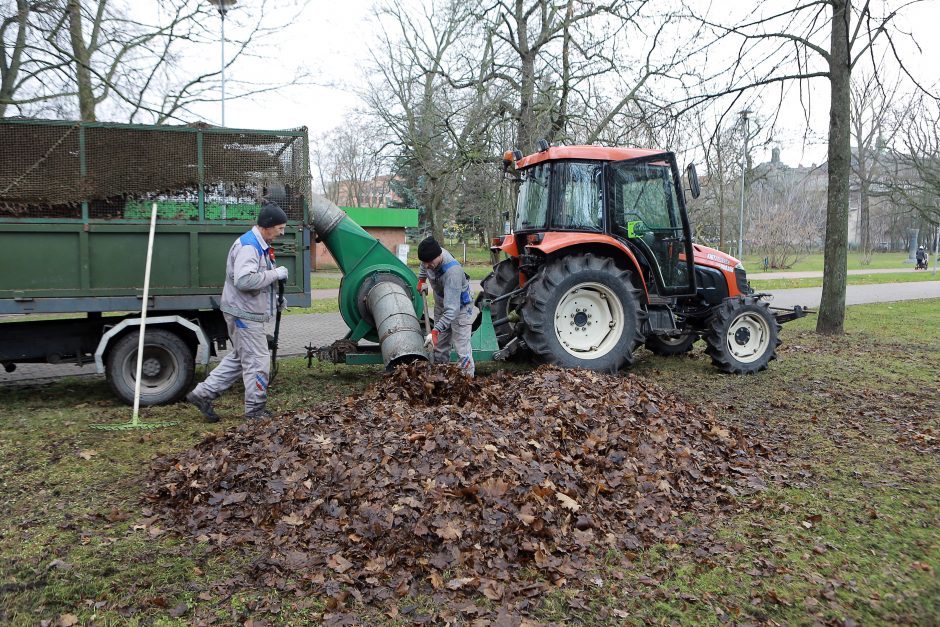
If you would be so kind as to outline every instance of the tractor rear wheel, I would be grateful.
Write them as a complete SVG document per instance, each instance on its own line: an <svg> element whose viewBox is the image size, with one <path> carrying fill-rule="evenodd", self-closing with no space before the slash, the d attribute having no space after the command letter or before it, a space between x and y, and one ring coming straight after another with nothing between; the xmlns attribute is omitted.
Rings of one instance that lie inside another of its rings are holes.
<svg viewBox="0 0 940 627"><path fill-rule="evenodd" d="M685 334L677 336L653 335L647 336L645 344L646 348L655 354L663 356L673 356L685 354L689 352L698 338L697 334L690 332Z"/></svg>
<svg viewBox="0 0 940 627"><path fill-rule="evenodd" d="M753 297L736 297L726 299L718 306L710 319L705 337L708 346L707 353L711 356L713 365L725 372L736 374L750 374L766 369L770 361L776 358L776 347L782 342L779 338L780 325L771 312L768 304Z"/></svg>
<svg viewBox="0 0 940 627"><path fill-rule="evenodd" d="M499 262L481 284L482 291L481 296L492 301L517 289L519 285L518 261L514 257ZM503 348L516 334L516 324L508 321L494 326L494 328L499 346ZM510 309L510 299L505 299L491 305L491 314L493 322L506 319Z"/></svg>
<svg viewBox="0 0 940 627"><path fill-rule="evenodd" d="M633 362L633 352L643 340L641 313L637 289L633 287L630 272L617 267L612 259L591 254L582 254L559 258L546 264L530 284L527 301L523 309L524 337L527 346L543 361L567 367L580 367L601 371L614 372Z"/></svg>

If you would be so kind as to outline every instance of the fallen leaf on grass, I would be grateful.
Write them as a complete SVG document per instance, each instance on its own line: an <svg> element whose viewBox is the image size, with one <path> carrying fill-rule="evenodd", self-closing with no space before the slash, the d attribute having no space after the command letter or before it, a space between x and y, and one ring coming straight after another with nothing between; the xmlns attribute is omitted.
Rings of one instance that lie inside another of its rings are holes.
<svg viewBox="0 0 940 627"><path fill-rule="evenodd" d="M57 627L71 627L79 623L77 616L73 614L64 614L59 616L56 623Z"/></svg>
<svg viewBox="0 0 940 627"><path fill-rule="evenodd" d="M78 456L83 459L87 461L91 459L98 454L96 450L90 449L85 449L78 452Z"/></svg>

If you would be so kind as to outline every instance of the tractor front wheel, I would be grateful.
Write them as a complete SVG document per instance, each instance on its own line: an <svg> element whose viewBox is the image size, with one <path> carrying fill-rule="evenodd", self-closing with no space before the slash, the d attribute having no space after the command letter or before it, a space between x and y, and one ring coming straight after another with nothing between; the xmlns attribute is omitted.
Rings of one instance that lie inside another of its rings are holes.
<svg viewBox="0 0 940 627"><path fill-rule="evenodd" d="M767 303L752 297L735 297L725 299L712 315L705 338L708 346L707 351L711 357L713 365L725 372L736 374L751 374L766 369L770 361L776 358L776 349L780 342L779 336L780 326L770 309Z"/></svg>
<svg viewBox="0 0 940 627"><path fill-rule="evenodd" d="M633 350L643 341L641 313L637 289L633 287L630 272L617 267L612 259L591 254L565 256L548 262L531 282L523 312L525 343L541 361L568 367L579 367L612 373L633 362Z"/></svg>

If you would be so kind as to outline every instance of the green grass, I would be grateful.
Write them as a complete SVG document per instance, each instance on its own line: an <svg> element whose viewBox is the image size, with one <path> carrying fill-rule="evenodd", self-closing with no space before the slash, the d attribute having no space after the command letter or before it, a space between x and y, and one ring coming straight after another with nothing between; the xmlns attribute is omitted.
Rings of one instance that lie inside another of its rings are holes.
<svg viewBox="0 0 940 627"><path fill-rule="evenodd" d="M534 620L601 625L664 623L703 625L733 622L791 624L858 622L862 624L935 624L940 612L940 460L937 452L918 452L908 436L940 437L940 300L848 307L845 337L818 337L813 316L784 325L779 357L766 372L746 377L717 374L700 344L685 358L661 358L640 350L632 372L655 380L666 390L754 433L789 456L773 469L767 492L731 501L711 543L722 548L715 556L695 556L697 546L661 545L627 554L609 551L597 575L600 584L577 593L569 587L555 588L533 601ZM240 390L231 390L217 403L224 422L205 426L194 409L181 405L143 409L143 420L179 420L179 426L147 431L95 431L90 424L126 422L131 410L113 399L104 380L92 377L33 387L3 388L0 412L0 624L31 625L72 613L85 623L189 623L212 618L223 624L240 624L253 617L291 625L322 621L324 599L284 597L246 581L228 596L213 583L244 580L251 552L211 553L204 544L163 534L152 536L141 526L149 514L139 490L150 459L158 453L185 450L209 432L219 432L236 424L242 411ZM382 375L377 367L350 368L319 364L308 370L300 358L285 360L272 391L272 410L290 410L354 394ZM385 613L390 606L364 608L354 604L346 609L370 624L409 624L405 613L393 622ZM423 594L389 602L425 615L435 609L435 598ZM260 615L258 608L277 598L281 613ZM178 620L169 611L184 602L190 609ZM482 607L494 607L485 598L469 598ZM499 366L480 364L483 376Z"/></svg>
<svg viewBox="0 0 940 627"><path fill-rule="evenodd" d="M850 251L847 257L847 269L852 270L901 268L910 267L910 263L905 266L904 261L908 259L908 253L873 253L869 264L864 264L861 255ZM767 271L824 271L824 254L820 252L804 256L797 260L790 268L771 268ZM748 254L744 257L743 263L749 274L757 275L762 269L764 255ZM734 255L734 250L728 253Z"/></svg>
<svg viewBox="0 0 940 627"><path fill-rule="evenodd" d="M930 281L940 280L940 276L927 272L909 270L895 273L847 275L847 285L869 285L891 283L900 283ZM776 279L760 280L760 274L752 275L748 276L758 277L749 280L752 287L759 291L770 291L784 289L821 287L823 283L823 278Z"/></svg>

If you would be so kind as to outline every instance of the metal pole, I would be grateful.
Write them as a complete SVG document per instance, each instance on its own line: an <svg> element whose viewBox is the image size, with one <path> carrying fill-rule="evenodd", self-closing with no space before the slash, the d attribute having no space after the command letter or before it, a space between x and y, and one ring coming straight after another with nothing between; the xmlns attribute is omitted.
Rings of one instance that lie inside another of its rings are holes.
<svg viewBox="0 0 940 627"><path fill-rule="evenodd" d="M221 20L221 126L225 127L225 49L224 51L225 33L224 29L226 9L224 4L220 4L219 9Z"/></svg>
<svg viewBox="0 0 940 627"><path fill-rule="evenodd" d="M743 260L744 219L745 195L745 178L747 162L748 122L748 117L750 110L745 109L738 114L742 117L744 128L744 139L742 160L741 173L741 196L739 216L739 231L737 256L739 260Z"/></svg>
<svg viewBox="0 0 940 627"><path fill-rule="evenodd" d="M138 345L134 400L133 407L132 424L137 425L139 420L139 405L141 390L142 365L144 355L145 337L150 281L155 230L158 207L155 201L152 205L150 225L146 255L142 305L140 319Z"/></svg>
<svg viewBox="0 0 940 627"><path fill-rule="evenodd" d="M938 257L940 257L940 223L938 226L935 241L935 252L934 263L933 274L935 277L937 273Z"/></svg>

